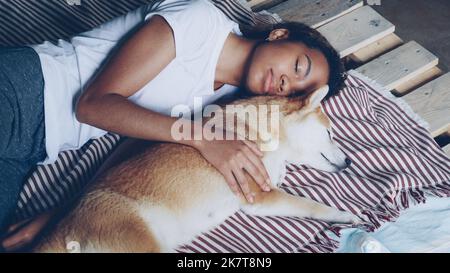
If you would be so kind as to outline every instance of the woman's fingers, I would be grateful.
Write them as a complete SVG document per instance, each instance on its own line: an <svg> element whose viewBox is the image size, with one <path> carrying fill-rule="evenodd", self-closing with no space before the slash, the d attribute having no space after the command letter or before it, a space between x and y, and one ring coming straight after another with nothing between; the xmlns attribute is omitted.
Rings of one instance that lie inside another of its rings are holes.
<svg viewBox="0 0 450 273"><path fill-rule="evenodd" d="M254 142L247 142L243 141L245 144L235 156L233 160L229 162L232 169L232 173L240 188L240 190L244 195L246 199L249 203L254 203L254 193L251 192L249 184L249 178L245 174L244 170L250 175L263 191L270 191L270 181L269 176L263 164L259 155L263 155Z"/></svg>
<svg viewBox="0 0 450 273"><path fill-rule="evenodd" d="M231 190L237 195L241 197L245 197L249 202L253 203L254 195L250 190L250 180L254 180L263 191L270 191L271 186L270 179L261 158L263 154L254 142L243 140L233 141L206 141L201 145L196 146L207 161L209 161L224 177Z"/></svg>
<svg viewBox="0 0 450 273"><path fill-rule="evenodd" d="M264 154L259 148L255 142L247 140L243 140L244 143L257 155L261 157L265 156L264 155Z"/></svg>
<svg viewBox="0 0 450 273"><path fill-rule="evenodd" d="M26 245L32 241L37 233L40 231L34 227L32 222L30 224L26 226L21 229L16 233L4 240L2 244L4 248L8 251L13 251L21 247Z"/></svg>
<svg viewBox="0 0 450 273"><path fill-rule="evenodd" d="M254 202L254 198L253 194L250 190L247 179L244 174L243 169L237 166L233 169L233 173L236 178L242 191L242 192L249 203L253 203Z"/></svg>
<svg viewBox="0 0 450 273"><path fill-rule="evenodd" d="M26 220L24 220L18 223L12 225L8 228L7 233L12 233L17 230L25 224L31 220L28 219Z"/></svg>
<svg viewBox="0 0 450 273"><path fill-rule="evenodd" d="M246 152L246 156L248 160L244 166L243 167L254 179L257 184L265 191L270 191L270 184L271 186L270 178L264 165L261 160L261 158L256 155L249 148Z"/></svg>
<svg viewBox="0 0 450 273"><path fill-rule="evenodd" d="M27 224L17 230L17 232L11 235L5 239L2 243L3 248L7 251L14 251L19 249L27 245L33 241L35 237L49 221L52 215L51 212L42 215L31 221ZM14 229L12 226L11 228L13 231ZM22 223L19 223L19 227Z"/></svg>
<svg viewBox="0 0 450 273"><path fill-rule="evenodd" d="M231 171L228 171L223 174L228 185L234 194L240 198L246 199L245 198L242 192L236 179Z"/></svg>

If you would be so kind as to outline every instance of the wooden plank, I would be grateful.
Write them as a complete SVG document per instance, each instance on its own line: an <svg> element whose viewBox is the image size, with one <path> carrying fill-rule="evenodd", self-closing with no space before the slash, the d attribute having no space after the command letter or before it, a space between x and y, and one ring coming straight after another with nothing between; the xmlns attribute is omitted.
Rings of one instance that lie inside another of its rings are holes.
<svg viewBox="0 0 450 273"><path fill-rule="evenodd" d="M260 11L264 9L268 9L282 2L287 1L285 0L246 0L253 11Z"/></svg>
<svg viewBox="0 0 450 273"><path fill-rule="evenodd" d="M314 28L317 28L333 20L359 8L364 4L362 0L335 0L331 1L327 0L288 0L268 10L269 12L276 13L285 20L290 21L302 22Z"/></svg>
<svg viewBox="0 0 450 273"><path fill-rule="evenodd" d="M403 83L414 78L415 77L437 65L439 60L436 56L421 46L416 41L412 41L393 50L356 69L359 72L376 81L390 90L394 89Z"/></svg>
<svg viewBox="0 0 450 273"><path fill-rule="evenodd" d="M412 107L412 109L430 124L430 131L434 138L435 137L447 132L450 128L450 73L448 73L432 81L418 89L403 97L408 104Z"/></svg>
<svg viewBox="0 0 450 273"><path fill-rule="evenodd" d="M394 33L392 33L381 39L353 53L349 57L354 61L360 63L365 63L373 59L390 50L403 44L403 40Z"/></svg>
<svg viewBox="0 0 450 273"><path fill-rule="evenodd" d="M343 57L347 56L382 38L387 36L395 31L395 26L384 18L372 8L369 6L364 6L333 21L319 28L318 31L322 33L339 53Z"/></svg>
<svg viewBox="0 0 450 273"><path fill-rule="evenodd" d="M435 79L444 74L442 70L439 67L435 66L428 70L415 77L412 79L397 86L393 92L394 93L399 96L405 95L409 92L418 88L422 85L434 79Z"/></svg>

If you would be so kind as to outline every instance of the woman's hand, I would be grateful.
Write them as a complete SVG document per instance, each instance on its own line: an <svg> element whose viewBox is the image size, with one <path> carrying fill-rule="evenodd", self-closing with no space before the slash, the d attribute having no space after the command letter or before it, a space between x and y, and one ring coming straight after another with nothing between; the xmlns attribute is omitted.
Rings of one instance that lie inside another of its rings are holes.
<svg viewBox="0 0 450 273"><path fill-rule="evenodd" d="M32 220L27 220L13 225L9 227L7 236L1 241L2 246L6 252L10 252L17 251L26 247L30 245L34 241L36 237L42 230L47 224L55 213L56 212L52 211L41 215Z"/></svg>
<svg viewBox="0 0 450 273"><path fill-rule="evenodd" d="M264 191L270 191L270 179L261 159L263 155L255 143L247 140L202 140L197 142L194 146L202 155L208 161L222 173L232 191L242 198L244 194L248 202L253 203L254 197L249 188L248 181L244 171L246 171Z"/></svg>

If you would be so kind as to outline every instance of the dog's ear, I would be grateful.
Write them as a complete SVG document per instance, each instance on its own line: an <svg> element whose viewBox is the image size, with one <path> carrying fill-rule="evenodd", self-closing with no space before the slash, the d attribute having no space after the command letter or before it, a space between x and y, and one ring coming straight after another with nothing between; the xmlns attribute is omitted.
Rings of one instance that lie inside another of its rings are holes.
<svg viewBox="0 0 450 273"><path fill-rule="evenodd" d="M322 101L327 95L329 91L329 86L327 85L324 86L311 93L307 99L306 106L311 109L314 109L320 106Z"/></svg>

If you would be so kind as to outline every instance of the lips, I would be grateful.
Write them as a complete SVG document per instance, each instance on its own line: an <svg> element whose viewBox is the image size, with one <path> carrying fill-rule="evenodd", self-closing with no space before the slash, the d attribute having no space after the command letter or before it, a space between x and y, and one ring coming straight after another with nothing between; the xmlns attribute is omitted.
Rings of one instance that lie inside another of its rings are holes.
<svg viewBox="0 0 450 273"><path fill-rule="evenodd" d="M264 93L266 94L270 92L273 88L273 70L271 69L269 69L266 75L264 83Z"/></svg>

